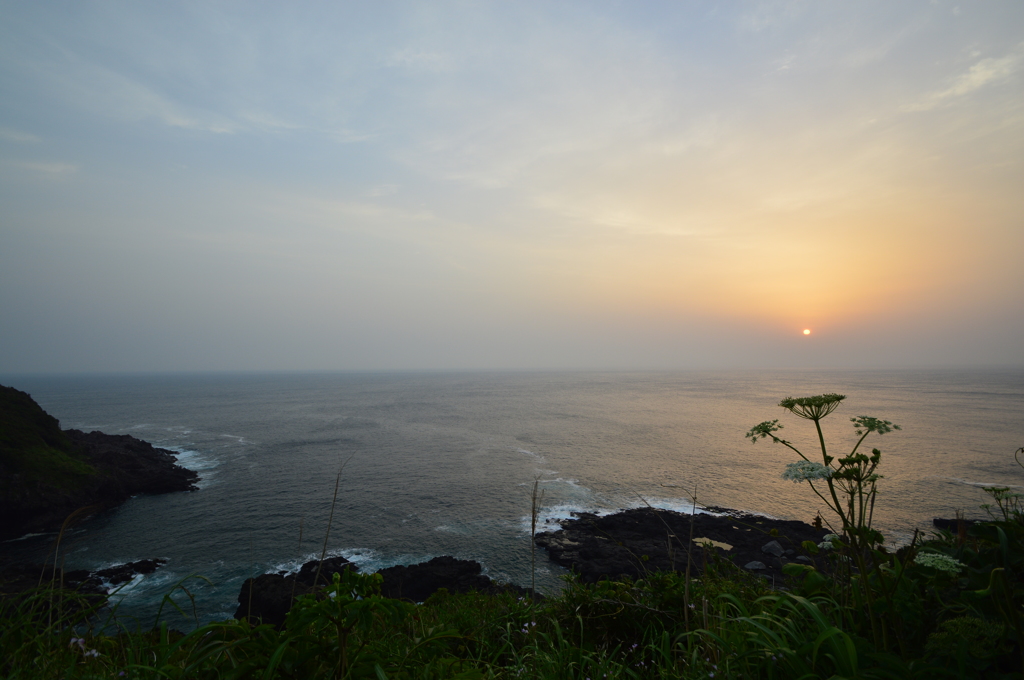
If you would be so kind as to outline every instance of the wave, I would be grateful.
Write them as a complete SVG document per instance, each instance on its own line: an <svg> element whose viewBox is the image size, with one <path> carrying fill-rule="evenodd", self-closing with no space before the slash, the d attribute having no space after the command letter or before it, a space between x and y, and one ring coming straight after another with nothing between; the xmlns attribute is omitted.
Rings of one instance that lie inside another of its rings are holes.
<svg viewBox="0 0 1024 680"><path fill-rule="evenodd" d="M36 537L50 535L55 535L59 532L53 531L52 532L30 533L21 536L16 538L4 540L3 543L10 543L30 539Z"/></svg>
<svg viewBox="0 0 1024 680"><path fill-rule="evenodd" d="M202 490L210 485L215 474L215 470L221 463L220 459L192 449L170 445L166 445L161 447L175 454L177 464L189 470L199 473L199 480L197 487Z"/></svg>
<svg viewBox="0 0 1024 680"><path fill-rule="evenodd" d="M982 482L969 480L961 478L947 477L941 478L961 484L982 488L1013 488L1015 489L1024 488L1024 485L1020 485L1008 484L1004 482Z"/></svg>

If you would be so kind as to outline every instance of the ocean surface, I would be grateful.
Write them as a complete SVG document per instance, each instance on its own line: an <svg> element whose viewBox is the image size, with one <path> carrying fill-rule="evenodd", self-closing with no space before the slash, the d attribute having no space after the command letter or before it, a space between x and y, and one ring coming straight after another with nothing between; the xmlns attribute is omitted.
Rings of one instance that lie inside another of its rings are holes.
<svg viewBox="0 0 1024 680"><path fill-rule="evenodd" d="M855 441L850 416L872 415L901 424L903 430L865 441L884 453L876 523L891 542L903 542L935 516L983 516L984 485L1024 487L1024 473L1012 456L1024 443L1024 371L781 371L738 372L178 375L114 377L0 377L0 382L28 392L66 428L130 434L177 453L179 463L201 474L198 492L136 497L75 527L60 548L68 568L98 568L144 558L168 558L166 567L121 589L120 616L150 626L163 597L181 581L194 597L199 623L232 616L242 580L262 572L292 569L321 553L336 482L340 475L334 519L326 540L329 555L344 555L368 571L448 554L481 562L490 577L529 585L531 491L536 480L542 493L541 522L548 526L578 510L606 512L644 505L687 511L697 502L809 522L822 506L806 486L780 479L784 466L796 457L783 446L746 440L743 433L760 421L778 418L786 428L782 434L815 458L814 427L777 407L780 398L834 392L848 395L842 407L824 422L826 438L838 453ZM54 533L0 543L0 562L41 562L53 546ZM563 572L539 554L537 585L557 590ZM168 624L186 630L194 621L165 606ZM174 599L191 609L183 590Z"/></svg>

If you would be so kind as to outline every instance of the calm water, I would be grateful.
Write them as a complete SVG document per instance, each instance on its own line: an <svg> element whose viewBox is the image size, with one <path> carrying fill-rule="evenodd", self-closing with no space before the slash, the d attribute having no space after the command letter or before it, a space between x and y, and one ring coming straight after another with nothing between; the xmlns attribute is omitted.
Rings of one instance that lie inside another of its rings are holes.
<svg viewBox="0 0 1024 680"><path fill-rule="evenodd" d="M783 447L745 441L743 433L761 420L781 418L787 440L813 446L812 428L775 406L781 398L839 391L849 398L825 423L828 439L848 447L854 439L851 415L874 415L894 421L905 429L865 443L882 449L884 479L876 513L878 526L893 540L901 540L935 516L951 516L958 507L977 517L986 484L1024 486L1024 471L1013 462L1013 451L1024 444L1024 371L808 372L235 375L152 377L12 377L0 381L28 392L66 428L128 433L179 453L179 462L201 473L199 492L136 498L79 526L66 544L68 566L94 568L152 556L169 558L167 567L127 588L121 611L149 622L161 597L180 579L197 572L213 583L191 582L203 621L231 616L241 581L249 575L298 565L321 550L336 477L345 463L328 549L374 569L446 554L480 561L492 577L528 584L530 490L539 478L546 520L567 516L573 510L611 510L648 503L666 508L689 509L694 488L699 502L809 521L819 507L806 486L780 480L780 472L795 457ZM49 534L0 543L4 560L41 560L54 539ZM538 578L548 588L558 587L560 570L544 563Z"/></svg>

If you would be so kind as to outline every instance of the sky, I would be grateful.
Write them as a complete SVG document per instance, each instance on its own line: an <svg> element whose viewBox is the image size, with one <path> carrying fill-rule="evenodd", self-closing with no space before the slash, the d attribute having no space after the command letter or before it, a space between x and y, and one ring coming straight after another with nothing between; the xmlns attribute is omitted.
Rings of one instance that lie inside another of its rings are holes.
<svg viewBox="0 0 1024 680"><path fill-rule="evenodd" d="M0 2L0 373L215 371L1021 367L1024 358L1024 2L888 2L89 2Z"/></svg>

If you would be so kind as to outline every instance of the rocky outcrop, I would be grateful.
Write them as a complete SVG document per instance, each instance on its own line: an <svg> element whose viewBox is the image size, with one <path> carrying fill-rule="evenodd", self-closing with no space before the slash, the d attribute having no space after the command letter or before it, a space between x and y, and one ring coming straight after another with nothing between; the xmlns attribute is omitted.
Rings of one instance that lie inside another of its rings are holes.
<svg viewBox="0 0 1024 680"><path fill-rule="evenodd" d="M530 590L509 584L499 584L482 574L482 566L476 561L462 560L449 556L440 556L423 563L406 566L395 566L378 571L384 578L381 588L382 595L395 599L403 599L415 602L422 602L439 590L443 588L449 591L462 593L474 590L489 593L512 591L521 595L527 595Z"/></svg>
<svg viewBox="0 0 1024 680"><path fill-rule="evenodd" d="M468 592L472 590L491 593L511 591L524 596L530 591L513 585L497 584L482 574L482 567L478 562L442 556L414 565L389 567L378 572L383 578L381 593L384 597L421 602L442 588L452 592ZM245 580L239 594L235 619L248 618L253 625L261 621L280 627L296 598L331 582L334 573L357 568L342 557L335 557L324 561L319 580L314 582L318 567L316 560L304 564L297 574L282 572L263 575Z"/></svg>
<svg viewBox="0 0 1024 680"><path fill-rule="evenodd" d="M710 558L720 557L756 573L778 580L782 578L782 566L800 556L807 557L799 547L804 540L820 542L825 532L802 522L779 520L720 509L714 514L699 514L691 515L642 507L605 516L582 513L562 523L562 530L537 534L537 545L544 547L553 561L580 574L585 582L595 582L603 578L640 578L652 571L685 570L689 557L693 573L699 573ZM813 563L813 559L809 558L800 563Z"/></svg>
<svg viewBox="0 0 1024 680"><path fill-rule="evenodd" d="M88 433L71 429L65 431L79 455L103 475L109 498L115 504L137 494L158 494L194 490L199 479L197 473L176 464L176 457L169 450L157 448L147 442L128 435L110 435L95 431Z"/></svg>
<svg viewBox="0 0 1024 680"><path fill-rule="evenodd" d="M940 530L947 531L954 534L964 532L974 525L985 520L954 518L933 518L932 522L934 527Z"/></svg>
<svg viewBox="0 0 1024 680"><path fill-rule="evenodd" d="M265 574L247 580L243 583L238 598L239 605L233 618L240 620L247 618L254 626L260 622L282 626L295 599L312 591L316 585L322 586L331 583L334 574L356 567L343 557L335 557L324 560L321 567L319 560L315 560L305 563L298 573L292 574L285 572Z"/></svg>
<svg viewBox="0 0 1024 680"><path fill-rule="evenodd" d="M66 613L88 608L96 608L105 604L109 592L130 581L137 575L154 573L160 566L166 563L166 559L148 559L118 565L96 571L55 569L52 565L13 566L0 571L0 602L11 601L12 610L39 588L59 588L76 592L81 598L61 600L68 603L70 608Z"/></svg>
<svg viewBox="0 0 1024 680"><path fill-rule="evenodd" d="M14 538L27 533L57 530L71 513L87 507L94 511L118 505L134 495L194 490L198 474L177 465L173 453L128 435L108 435L100 432L62 431L57 420L45 412L25 393L9 387L0 386L0 515L4 520L0 525L0 540Z"/></svg>
<svg viewBox="0 0 1024 680"><path fill-rule="evenodd" d="M114 587L119 586L132 580L138 575L144 575L153 573L168 561L165 559L146 559L127 563L108 568L95 571L90 574L91 579L100 581Z"/></svg>

